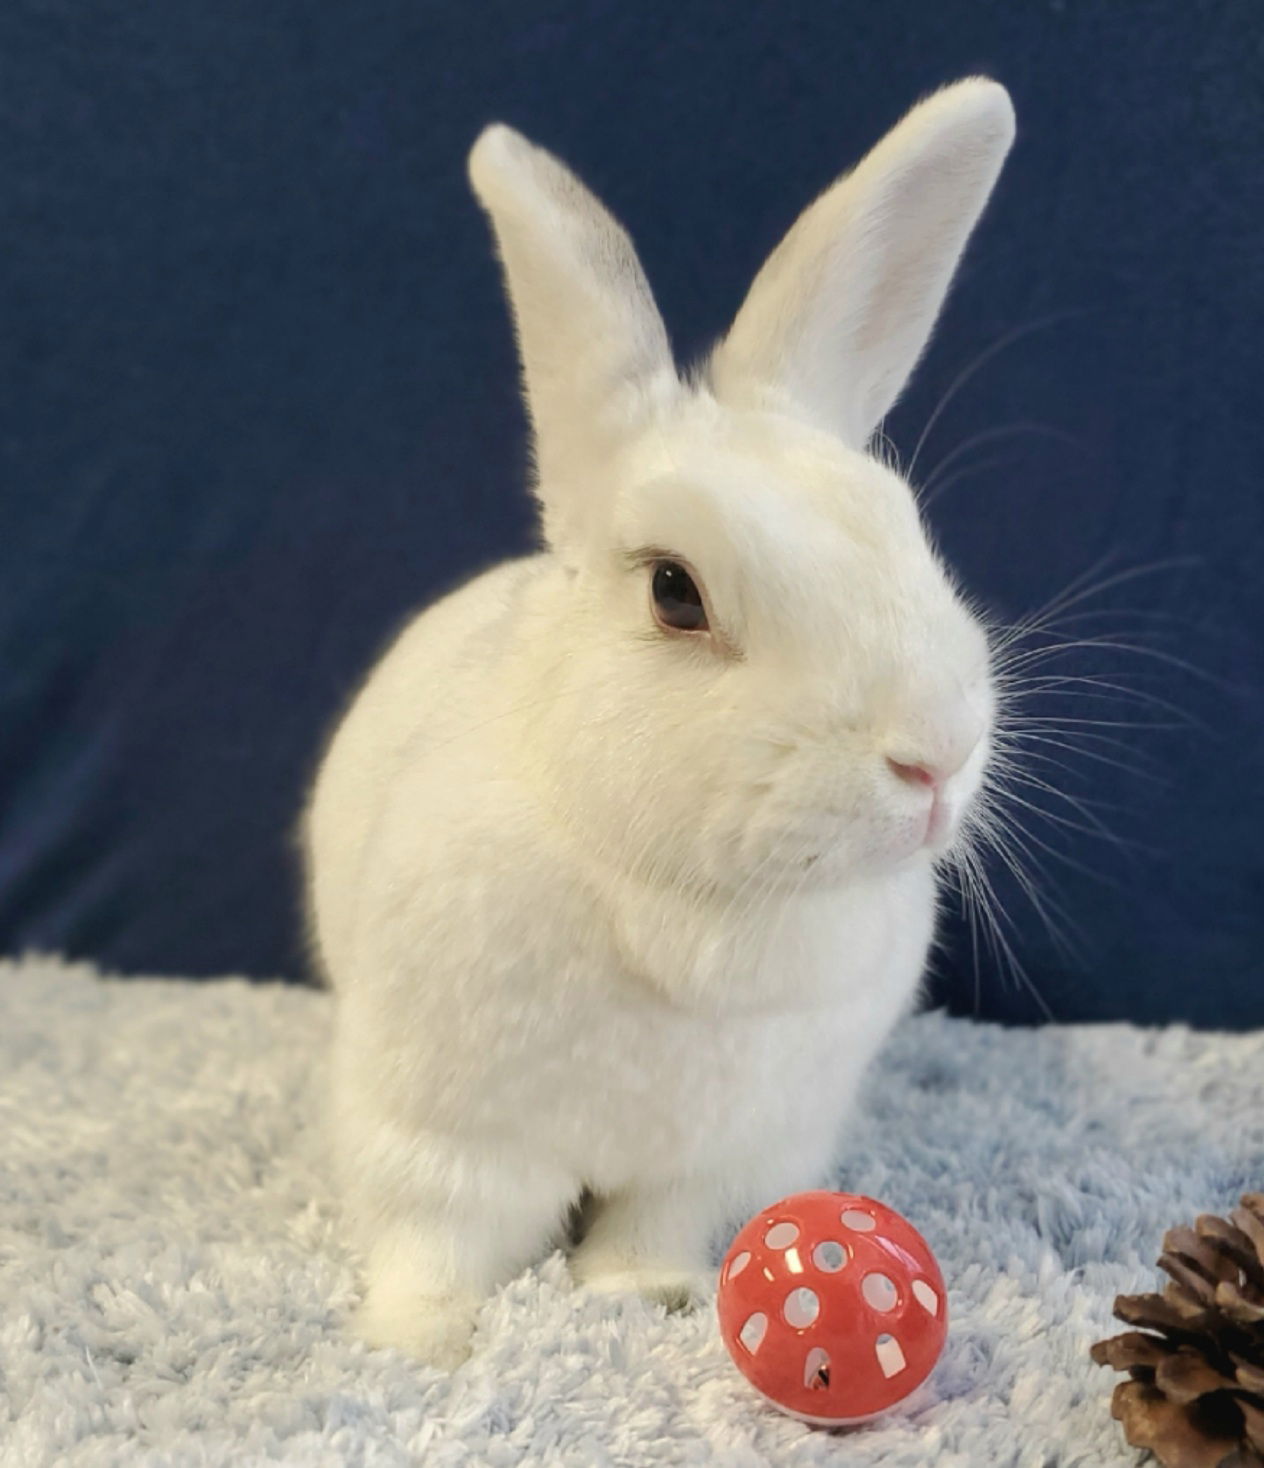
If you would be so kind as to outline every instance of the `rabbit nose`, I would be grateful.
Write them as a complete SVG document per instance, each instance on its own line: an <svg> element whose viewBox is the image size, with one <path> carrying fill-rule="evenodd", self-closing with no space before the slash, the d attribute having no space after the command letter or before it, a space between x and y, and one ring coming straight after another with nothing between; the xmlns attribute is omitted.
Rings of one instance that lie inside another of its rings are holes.
<svg viewBox="0 0 1264 1468"><path fill-rule="evenodd" d="M887 763L895 775L905 783L932 786L938 786L940 777L930 769L922 765L903 762L888 756Z"/></svg>
<svg viewBox="0 0 1264 1468"><path fill-rule="evenodd" d="M975 728L960 733L957 738L940 741L933 756L922 753L901 757L904 753L886 755L886 763L896 777L906 784L925 787L937 790L961 770L968 762L982 738L982 732Z"/></svg>

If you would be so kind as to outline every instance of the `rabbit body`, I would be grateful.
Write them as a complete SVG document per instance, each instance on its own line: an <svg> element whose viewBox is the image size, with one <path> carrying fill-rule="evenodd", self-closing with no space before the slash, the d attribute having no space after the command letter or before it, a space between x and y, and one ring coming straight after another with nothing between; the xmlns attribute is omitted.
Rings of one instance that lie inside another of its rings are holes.
<svg viewBox="0 0 1264 1468"><path fill-rule="evenodd" d="M323 761L306 819L311 908L319 955L337 993L332 1120L347 1219L367 1265L361 1333L447 1366L467 1353L479 1301L559 1240L581 1195L593 1205L571 1267L582 1284L680 1303L704 1290L710 1244L728 1221L825 1177L864 1069L917 990L935 920L935 863L964 823L984 768L992 703L986 639L930 549L907 486L864 447L921 349L966 237L988 194L1013 129L1007 99L995 84L970 81L922 104L858 171L815 203L762 273L704 379L682 384L627 237L560 164L502 128L476 146L470 173L495 226L518 322L548 548L484 573L406 626L353 702ZM857 266L894 215L890 273L856 284Z"/></svg>
<svg viewBox="0 0 1264 1468"><path fill-rule="evenodd" d="M371 1336L444 1360L459 1359L465 1338L430 1340L424 1296L486 1292L553 1242L583 1190L646 1215L613 1241L594 1230L575 1258L578 1276L605 1288L639 1288L675 1301L697 1291L712 1235L725 1221L820 1178L839 1142L838 1127L868 1061L915 992L932 928L934 888L929 862L848 887L697 900L604 873L589 848L556 827L534 797L512 710L529 689L532 643L520 646L526 606L557 570L544 556L499 566L413 621L375 672L329 752L309 827L315 848L330 855L316 870L321 943L338 985L335 1113L344 1191L371 1265L397 1229L416 1238L427 1219L462 1220L458 1236L431 1257L423 1290L387 1266L378 1295L403 1301L403 1321L381 1308L363 1322Z"/></svg>

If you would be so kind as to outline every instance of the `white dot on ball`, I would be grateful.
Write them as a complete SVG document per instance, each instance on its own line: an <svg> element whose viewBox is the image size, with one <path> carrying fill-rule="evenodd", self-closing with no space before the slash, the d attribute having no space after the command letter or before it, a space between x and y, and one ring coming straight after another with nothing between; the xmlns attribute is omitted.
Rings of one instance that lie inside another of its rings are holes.
<svg viewBox="0 0 1264 1468"><path fill-rule="evenodd" d="M817 1244L813 1252L813 1261L817 1268L823 1272L829 1273L838 1272L849 1262L847 1252L838 1241L826 1240Z"/></svg>
<svg viewBox="0 0 1264 1468"><path fill-rule="evenodd" d="M783 1250L794 1244L799 1235L798 1227L792 1222L780 1222L773 1225L765 1234L764 1242L767 1247L777 1250Z"/></svg>
<svg viewBox="0 0 1264 1468"><path fill-rule="evenodd" d="M727 1280L735 1279L749 1264L751 1256L749 1252L743 1251L733 1257L728 1267L727 1274Z"/></svg>
<svg viewBox="0 0 1264 1468"><path fill-rule="evenodd" d="M762 1313L756 1312L749 1317L743 1325L739 1334L739 1340L746 1350L753 1355L757 1352L764 1338L767 1327L767 1317Z"/></svg>
<svg viewBox="0 0 1264 1468"><path fill-rule="evenodd" d="M801 1287L792 1291L786 1298L783 1308L783 1314L787 1323L794 1328L801 1329L811 1326L818 1317L820 1306L819 1298L813 1291L805 1287Z"/></svg>
<svg viewBox="0 0 1264 1468"><path fill-rule="evenodd" d="M875 1351L879 1366L884 1376L889 1379L903 1370L907 1363L898 1341L888 1333L877 1336Z"/></svg>
<svg viewBox="0 0 1264 1468"><path fill-rule="evenodd" d="M847 1209L841 1215L841 1221L849 1229L859 1232L869 1232L874 1230L876 1226L875 1219L868 1213L858 1209Z"/></svg>
<svg viewBox="0 0 1264 1468"><path fill-rule="evenodd" d="M924 1281L919 1279L914 1281L912 1288L913 1293L918 1302L933 1316L937 1316L939 1303L937 1293Z"/></svg>
<svg viewBox="0 0 1264 1468"><path fill-rule="evenodd" d="M875 1310L885 1313L894 1309L898 1301L896 1286L890 1278L883 1274L874 1272L865 1276L862 1283L862 1294L867 1304Z"/></svg>

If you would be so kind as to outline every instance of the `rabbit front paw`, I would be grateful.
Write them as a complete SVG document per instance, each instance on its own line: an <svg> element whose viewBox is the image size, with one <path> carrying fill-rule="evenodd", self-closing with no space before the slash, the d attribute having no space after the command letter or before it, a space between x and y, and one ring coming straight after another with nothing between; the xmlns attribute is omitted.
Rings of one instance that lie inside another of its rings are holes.
<svg viewBox="0 0 1264 1468"><path fill-rule="evenodd" d="M452 1371L469 1357L479 1301L474 1296L463 1294L427 1295L393 1293L383 1280L371 1288L355 1318L355 1332L371 1346L395 1348L421 1362L445 1371Z"/></svg>

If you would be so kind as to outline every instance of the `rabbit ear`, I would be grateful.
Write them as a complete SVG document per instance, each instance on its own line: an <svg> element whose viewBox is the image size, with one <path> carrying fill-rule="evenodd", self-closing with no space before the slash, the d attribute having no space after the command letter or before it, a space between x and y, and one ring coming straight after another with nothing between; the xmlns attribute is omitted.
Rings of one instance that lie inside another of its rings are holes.
<svg viewBox="0 0 1264 1468"><path fill-rule="evenodd" d="M584 538L594 512L594 480L599 482L602 457L640 418L656 397L679 386L667 336L630 238L597 199L559 161L505 125L491 125L477 139L469 158L470 182L494 229L514 316L528 406L533 425L538 495L544 506L546 534L555 548Z"/></svg>
<svg viewBox="0 0 1264 1468"><path fill-rule="evenodd" d="M854 447L863 447L894 403L926 345L963 248L988 199L1014 135L1013 109L1007 92L995 82L977 77L948 87L915 107L862 162L810 205L760 271L730 331L711 361L711 382L721 399L775 407L837 434Z"/></svg>

